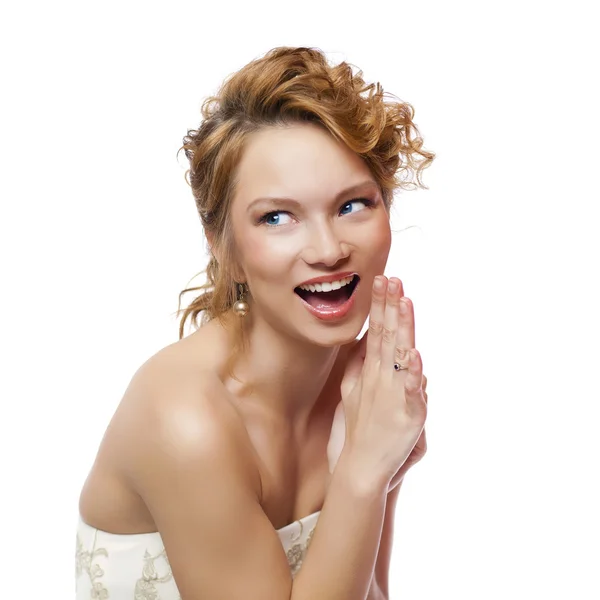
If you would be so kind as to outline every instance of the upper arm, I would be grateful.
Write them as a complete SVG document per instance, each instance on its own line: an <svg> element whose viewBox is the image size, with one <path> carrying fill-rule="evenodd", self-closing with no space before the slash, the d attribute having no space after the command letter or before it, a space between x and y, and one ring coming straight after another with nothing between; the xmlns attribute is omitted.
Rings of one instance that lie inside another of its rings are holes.
<svg viewBox="0 0 600 600"><path fill-rule="evenodd" d="M292 579L288 563L278 536L261 507L251 460L238 428L244 426L206 395L211 392L187 381L183 377L167 386L160 385L151 393L168 396L163 398L157 397L151 402L138 432L130 475L133 485L146 504L161 535L174 577L183 600L195 600L202 598L236 600L259 598L266 600L287 600L291 594Z"/></svg>

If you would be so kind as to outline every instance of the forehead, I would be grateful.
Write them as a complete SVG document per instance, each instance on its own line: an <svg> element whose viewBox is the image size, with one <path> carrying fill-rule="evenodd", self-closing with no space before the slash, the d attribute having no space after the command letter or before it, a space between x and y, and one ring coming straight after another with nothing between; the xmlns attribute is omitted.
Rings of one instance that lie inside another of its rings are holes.
<svg viewBox="0 0 600 600"><path fill-rule="evenodd" d="M340 190L373 178L367 166L360 157L322 128L312 123L267 127L251 134L247 140L236 174L236 201L247 205L254 197L265 195L292 197L301 200L331 200Z"/></svg>

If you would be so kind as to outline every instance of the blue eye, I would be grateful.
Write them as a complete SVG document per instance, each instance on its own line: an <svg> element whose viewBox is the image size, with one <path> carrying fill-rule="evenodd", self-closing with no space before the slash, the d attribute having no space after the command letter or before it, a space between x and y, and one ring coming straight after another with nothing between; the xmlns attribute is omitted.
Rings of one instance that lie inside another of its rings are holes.
<svg viewBox="0 0 600 600"><path fill-rule="evenodd" d="M263 215L259 220L259 223L263 223L267 225L272 227L277 226L282 224L281 220L279 215L288 214L284 211L273 211Z"/></svg>
<svg viewBox="0 0 600 600"><path fill-rule="evenodd" d="M355 203L360 203L364 205L367 207L372 206L373 202L365 198L361 198L359 199L354 199L346 203L342 206L342 210L341 213L344 214L349 214L349 212L343 212L343 209L350 206ZM357 212L364 209L357 209L359 210L354 210L350 212Z"/></svg>
<svg viewBox="0 0 600 600"><path fill-rule="evenodd" d="M345 215L361 211L365 208L369 208L375 205L375 202L366 198L356 198L343 204L340 210L340 215ZM282 222L281 215L285 215L290 216L287 211L272 211L262 215L258 220L258 224L263 224L269 227L276 227L287 223ZM361 204L364 206L355 210L344 210L356 203Z"/></svg>

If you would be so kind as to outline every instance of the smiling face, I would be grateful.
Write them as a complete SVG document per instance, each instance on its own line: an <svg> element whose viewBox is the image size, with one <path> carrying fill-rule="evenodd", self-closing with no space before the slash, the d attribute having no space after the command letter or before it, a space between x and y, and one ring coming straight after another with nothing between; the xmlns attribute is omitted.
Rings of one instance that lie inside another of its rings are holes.
<svg viewBox="0 0 600 600"><path fill-rule="evenodd" d="M264 128L249 136L236 173L236 188L231 207L231 221L241 279L247 282L252 298L252 319L264 319L272 328L295 338L323 346L331 346L350 342L357 336L369 313L373 278L384 271L391 244L389 217L376 181L361 158L319 126L307 123ZM357 274L359 279L350 308L341 316L325 319L309 309L295 289L308 280L348 272Z"/></svg>

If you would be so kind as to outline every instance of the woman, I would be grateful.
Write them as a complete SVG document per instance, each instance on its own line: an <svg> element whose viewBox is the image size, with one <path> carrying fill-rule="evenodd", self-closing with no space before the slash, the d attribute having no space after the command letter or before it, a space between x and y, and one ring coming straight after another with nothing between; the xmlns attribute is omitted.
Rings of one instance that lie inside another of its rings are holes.
<svg viewBox="0 0 600 600"><path fill-rule="evenodd" d="M202 124L183 139L190 166L190 182L211 252L206 286L183 314L179 341L156 353L135 373L109 426L81 494L77 549L77 598L144 599L371 599L386 598L395 500L405 473L425 453L426 382L419 353L414 350L414 317L410 300L402 314L402 283L383 276L391 241L389 210L394 189L413 186L434 155L422 149L409 104L384 103L381 86L368 85L345 63L330 67L320 50L304 48L276 48L228 78L217 96L204 102ZM203 325L184 339L184 322L202 313ZM368 335L355 339L370 314Z"/></svg>

